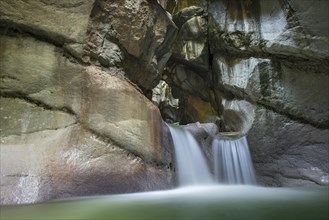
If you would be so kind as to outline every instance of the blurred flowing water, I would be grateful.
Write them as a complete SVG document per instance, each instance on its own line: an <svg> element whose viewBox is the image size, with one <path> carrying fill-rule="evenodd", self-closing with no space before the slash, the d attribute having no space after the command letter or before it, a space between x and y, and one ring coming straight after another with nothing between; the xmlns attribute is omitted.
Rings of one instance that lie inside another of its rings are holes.
<svg viewBox="0 0 329 220"><path fill-rule="evenodd" d="M191 134L180 127L176 126L169 126L173 141L174 145L176 164L177 173L179 186L199 185L203 185L214 184L213 177L207 164L206 159L201 150L200 146Z"/></svg>
<svg viewBox="0 0 329 220"><path fill-rule="evenodd" d="M214 139L212 144L214 159L214 167L215 179L221 183L232 184L256 184L256 179L247 141L245 136L244 136L236 140Z"/></svg>
<svg viewBox="0 0 329 220"><path fill-rule="evenodd" d="M237 183L233 185L215 184L206 161L195 139L181 128L170 127L176 147L175 151L178 156L177 161L180 187L176 189L159 191L136 193L72 198L40 204L23 205L1 206L0 219L109 219L118 220L139 219L143 220L170 219L188 220L193 219L204 220L208 219L275 220L291 219L306 220L329 220L329 187L317 187L273 188L252 185L242 185L238 183L254 183L254 176L249 153L245 138L235 141L227 142L219 140L214 140L213 145L216 160L223 161L215 165L223 166L235 174L229 174L215 169L216 175L222 182Z"/></svg>
<svg viewBox="0 0 329 220"><path fill-rule="evenodd" d="M174 145L178 183L181 187L193 185L205 185L217 183L232 184L256 184L256 179L247 141L245 136L235 140L231 139L214 139L212 144L214 165L213 163L214 174L211 173L208 164L199 144L192 135L182 127L169 125L169 127L172 137Z"/></svg>
<svg viewBox="0 0 329 220"><path fill-rule="evenodd" d="M304 220L328 220L329 215L328 209L329 201L328 203L329 194L328 187L271 188L247 185L210 185L206 186L193 186L164 191L147 192L115 195L75 198L48 203L31 205L9 206L1 206L1 219L103 219L123 220L134 219L149 220L164 219L196 219L201 220L212 219L271 220L293 219Z"/></svg>

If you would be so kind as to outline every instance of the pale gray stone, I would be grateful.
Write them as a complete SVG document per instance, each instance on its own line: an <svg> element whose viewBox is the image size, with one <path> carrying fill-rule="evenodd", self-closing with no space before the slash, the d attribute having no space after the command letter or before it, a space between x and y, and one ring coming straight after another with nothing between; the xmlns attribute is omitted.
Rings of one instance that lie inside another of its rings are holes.
<svg viewBox="0 0 329 220"><path fill-rule="evenodd" d="M279 114L261 107L257 107L255 121L248 135L248 139L252 157L256 171L259 183L263 185L278 186L296 186L328 185L329 161L329 151L328 147L329 141L329 129L319 129L307 124L299 123Z"/></svg>

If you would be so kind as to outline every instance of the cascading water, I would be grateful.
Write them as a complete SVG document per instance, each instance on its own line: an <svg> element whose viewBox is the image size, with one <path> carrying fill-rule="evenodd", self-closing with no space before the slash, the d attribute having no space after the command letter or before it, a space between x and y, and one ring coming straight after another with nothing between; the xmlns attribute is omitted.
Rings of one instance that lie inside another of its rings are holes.
<svg viewBox="0 0 329 220"><path fill-rule="evenodd" d="M173 139L176 159L178 180L179 186L200 185L212 184L216 182L230 184L256 184L256 181L246 136L236 140L214 139L212 144L214 160L214 176L210 171L205 157L199 145L192 135L182 127L168 125Z"/></svg>
<svg viewBox="0 0 329 220"><path fill-rule="evenodd" d="M170 190L99 196L68 199L54 202L24 206L1 206L1 217L5 219L125 219L218 219L264 220L290 219L307 220L311 219L328 220L329 216L328 208L329 204L328 187L299 188L269 187L270 188L248 185L208 185L204 187L204 183L213 183L212 178L201 150L193 136L182 128L169 126L175 146L180 185L193 185L193 187L182 187ZM244 137L238 140L221 140L215 139L213 142L217 165L224 168L229 172L233 172L235 177L244 183L252 182L250 177L246 178L243 173L247 172L252 176L252 168L246 139Z"/></svg>
<svg viewBox="0 0 329 220"><path fill-rule="evenodd" d="M215 178L220 182L230 184L256 184L256 181L253 167L248 145L247 141L245 136L239 139L235 140L214 139L212 144L214 159L214 166Z"/></svg>
<svg viewBox="0 0 329 220"><path fill-rule="evenodd" d="M179 186L202 185L210 184L214 183L213 178L211 174L205 158L201 150L199 145L192 135L181 127L168 126L170 130L174 143L176 160Z"/></svg>

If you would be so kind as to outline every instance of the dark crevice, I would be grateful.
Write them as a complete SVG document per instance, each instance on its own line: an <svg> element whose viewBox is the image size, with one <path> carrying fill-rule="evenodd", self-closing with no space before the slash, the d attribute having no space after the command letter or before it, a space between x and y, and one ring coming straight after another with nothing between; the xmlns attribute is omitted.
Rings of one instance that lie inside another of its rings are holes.
<svg viewBox="0 0 329 220"><path fill-rule="evenodd" d="M79 2L76 2L72 1L74 2L69 1L63 2L55 2L57 1L52 2L48 0L41 0L41 2L47 6L49 5L53 6L57 8L66 8L64 9L76 8L83 5L84 3L83 1Z"/></svg>
<svg viewBox="0 0 329 220"><path fill-rule="evenodd" d="M167 168L169 164L166 164L160 161L158 161L154 159L145 158L136 151L129 150L123 147L119 144L112 140L108 137L107 136L89 128L86 124L81 121L77 118L78 122L68 125L67 126L55 129L42 129L45 130L56 130L64 128L80 123L83 127L85 129L96 136L104 142L107 143L112 143L118 147L126 151L130 154L135 156L136 157L141 159L144 163L152 165L153 167L162 168ZM23 100L29 103L33 104L46 110L55 111L60 111L71 115L76 116L76 115L73 111L68 108L64 107L58 108L59 107L54 107L28 97L24 94L16 92L14 93L10 93L0 92L0 97L6 98L19 99ZM23 134L28 134L37 132L39 131L32 131L34 132L24 133L20 133Z"/></svg>
<svg viewBox="0 0 329 220"><path fill-rule="evenodd" d="M4 92L0 91L0 97L7 98L20 99L32 104L33 104L46 110L56 111L60 111L74 116L77 116L75 112L72 110L66 107L55 107L44 103L40 101L36 100L32 98L27 95L20 92Z"/></svg>
<svg viewBox="0 0 329 220"><path fill-rule="evenodd" d="M227 58L242 59L256 58L267 59L271 59L269 60L276 59L281 60L282 62L295 64L297 66L295 63L301 64L305 65L305 68L307 68L307 65L313 64L319 68L319 65L324 68L323 72L327 73L329 72L325 70L328 70L329 60L328 58L316 58L312 57L306 58L293 56L278 54L273 54L265 52L248 52L225 50L227 49L223 50L219 50L215 53L220 55Z"/></svg>
<svg viewBox="0 0 329 220"><path fill-rule="evenodd" d="M323 123L318 123L311 121L299 116L293 115L288 112L284 111L283 109L281 110L278 108L276 108L265 103L261 101L257 101L257 103L258 105L263 107L268 110L270 110L281 115L285 116L290 119L296 122L303 124L308 124L316 128L321 129L329 129L329 124L325 122Z"/></svg>
<svg viewBox="0 0 329 220"><path fill-rule="evenodd" d="M0 79L4 79L3 80L7 79L14 80L18 81L19 79L18 78L13 76L7 75L4 76L0 75Z"/></svg>
<svg viewBox="0 0 329 220"><path fill-rule="evenodd" d="M154 159L145 158L136 151L133 151L129 149L123 147L118 143L111 139L105 135L98 132L90 128L83 124L83 128L89 132L97 137L97 138L105 143L107 143L112 144L125 151L126 151L129 156L133 155L133 157L139 158L144 163L152 166L158 168L162 169L166 169L168 168L168 164L163 163L162 161L158 161Z"/></svg>
<svg viewBox="0 0 329 220"><path fill-rule="evenodd" d="M158 161L154 159L145 158L136 151L129 150L123 147L119 144L107 137L107 136L96 131L91 129L84 123L78 118L77 117L78 122L73 123L64 127L62 127L55 129L42 129L45 130L56 130L69 127L78 123L80 123L83 127L85 129L96 136L104 142L107 143L112 143L118 147L126 151L130 154L135 156L136 157L141 159L144 163L152 165L153 167L162 168L167 168L169 164L166 164L160 161ZM8 93L4 92L0 92L0 97L7 98L18 99L23 100L29 103L33 104L46 110L55 111L60 111L71 115L76 116L76 115L73 111L68 108L64 107L54 107L28 97L24 94L17 92ZM39 131L32 131L34 132L24 133L20 133L25 135L28 134L37 132ZM11 134L14 135L20 135L18 134Z"/></svg>
<svg viewBox="0 0 329 220"><path fill-rule="evenodd" d="M297 180L308 181L313 183L317 185L323 185L319 183L313 179L309 178L305 176L299 175L301 176L287 175L281 172L278 172L277 174L284 178Z"/></svg>
<svg viewBox="0 0 329 220"><path fill-rule="evenodd" d="M62 37L56 37L52 38L45 35L48 35L41 30L34 30L30 27L25 27L22 25L12 24L9 22L2 21L0 25L0 34L11 36L15 36L19 35L32 37L40 41L46 42L51 44L57 47L62 47L65 43L63 39L60 38ZM76 43L72 41L73 42L66 42L69 43Z"/></svg>
<svg viewBox="0 0 329 220"><path fill-rule="evenodd" d="M234 97L236 99L241 100L245 100L253 104L256 104L281 115L285 116L290 119L299 123L304 124L308 124L316 128L321 129L329 129L329 124L325 122L321 123L317 123L299 116L298 116L291 114L283 109L277 108L268 104L261 100L257 100L253 97L244 92L243 88L237 92L234 89L230 90L226 88L222 87L220 88L216 88L216 91L217 90L224 94L224 98L228 98L226 96L230 97Z"/></svg>
<svg viewBox="0 0 329 220"><path fill-rule="evenodd" d="M53 128L44 128L39 130L35 130L28 132L21 132L17 134L13 133L14 134L6 134L6 136L19 136L32 134L40 132L49 131L56 131L61 129L65 129L67 128L78 124L78 122L74 122L74 123L69 124L63 127Z"/></svg>
<svg viewBox="0 0 329 220"><path fill-rule="evenodd" d="M234 99L241 100L245 100L251 103L252 104L256 104L257 102L256 98L248 94L245 90L241 88L241 89L235 87L234 89L232 86L232 89L226 88L223 86L222 86L218 88L215 88L215 91L218 91L222 93L223 94L223 98L230 100Z"/></svg>
<svg viewBox="0 0 329 220"><path fill-rule="evenodd" d="M55 50L56 50L62 53L69 61L73 63L77 63L81 65L87 65L82 60L75 58L73 54L71 54L68 50L64 48L65 44L70 43L75 43L73 42L68 42L56 41L51 38L44 36L46 35L35 34L39 32L27 31L25 29L17 26L9 26L11 25L5 26L8 24L4 23L0 25L0 35L8 36L13 37L29 37L41 42L47 43L56 47Z"/></svg>

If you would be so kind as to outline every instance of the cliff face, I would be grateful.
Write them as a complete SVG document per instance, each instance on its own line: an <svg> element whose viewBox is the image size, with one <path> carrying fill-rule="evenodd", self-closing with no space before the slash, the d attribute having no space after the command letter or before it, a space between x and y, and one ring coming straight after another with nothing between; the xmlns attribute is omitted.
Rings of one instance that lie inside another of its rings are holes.
<svg viewBox="0 0 329 220"><path fill-rule="evenodd" d="M263 1L217 0L215 1L180 1L174 10L173 19L179 28L178 35L173 47L173 54L168 63L168 83L174 88L176 97L180 97L183 124L195 121L218 123L221 131L233 131L248 135L256 170L261 184L281 186L302 185L327 185L329 168L328 137L329 102L328 95L329 76L328 37L328 3L324 1ZM207 111L207 117L203 116Z"/></svg>
<svg viewBox="0 0 329 220"><path fill-rule="evenodd" d="M329 169L328 140L329 133L328 68L328 4L325 0L313 1L201 0L160 1L172 15L165 11L155 0L58 0L22 1L1 0L0 5L0 40L1 82L0 86L1 172L1 204L39 202L51 199L73 196L142 191L169 188L174 185L172 151L168 130L162 120L178 121L183 124L197 121L216 123L222 132L236 132L240 135L248 134L250 146L259 184L277 186L308 185L327 185ZM159 108L151 102L152 91L161 78L170 86L166 86L162 80L157 88L160 95L162 87L173 94L170 101L162 103L158 100ZM206 124L211 132L198 131L208 146L218 129L211 124Z"/></svg>
<svg viewBox="0 0 329 220"><path fill-rule="evenodd" d="M163 124L158 108L146 98L139 87L146 90L155 86L170 55L170 49L177 30L167 13L154 1L102 1L79 0L69 1L6 1L0 1L1 46L0 50L1 70L1 200L1 204L39 202L62 197L155 190L171 187L174 183L171 168L171 150L163 146L169 146L166 128Z"/></svg>

